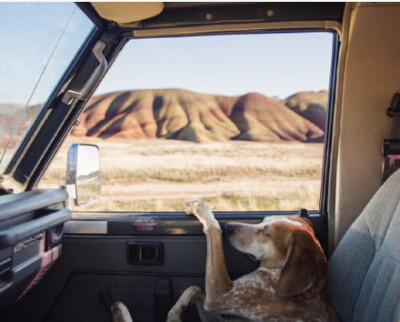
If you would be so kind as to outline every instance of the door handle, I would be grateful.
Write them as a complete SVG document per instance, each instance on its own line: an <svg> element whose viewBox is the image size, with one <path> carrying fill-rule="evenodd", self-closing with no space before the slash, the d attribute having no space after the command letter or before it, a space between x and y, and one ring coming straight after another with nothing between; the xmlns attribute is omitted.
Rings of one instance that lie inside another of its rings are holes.
<svg viewBox="0 0 400 322"><path fill-rule="evenodd" d="M127 259L128 263L134 265L159 265L163 264L163 243L159 242L129 242L128 244Z"/></svg>

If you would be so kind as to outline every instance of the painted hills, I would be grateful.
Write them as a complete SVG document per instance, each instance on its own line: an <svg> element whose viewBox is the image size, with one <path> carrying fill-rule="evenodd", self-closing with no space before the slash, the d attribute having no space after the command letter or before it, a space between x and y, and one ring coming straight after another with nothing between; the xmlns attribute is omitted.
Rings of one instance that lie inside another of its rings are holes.
<svg viewBox="0 0 400 322"><path fill-rule="evenodd" d="M202 143L215 141L238 140L269 142L286 142L290 141L311 142L322 142L324 137L328 93L324 91L318 92L304 92L293 95L285 100L281 101L270 98L258 93L249 93L242 96L230 96L203 94L181 89L156 89L154 90L137 90L114 92L96 96L89 101L87 107L80 118L81 122L73 131L73 135L80 136L92 136L106 139L111 138L126 138L130 139L159 138L193 141Z"/></svg>
<svg viewBox="0 0 400 322"><path fill-rule="evenodd" d="M328 90L317 92L301 92L290 96L283 101L284 104L301 116L311 121L315 124L325 132L326 128L327 113L328 101Z"/></svg>

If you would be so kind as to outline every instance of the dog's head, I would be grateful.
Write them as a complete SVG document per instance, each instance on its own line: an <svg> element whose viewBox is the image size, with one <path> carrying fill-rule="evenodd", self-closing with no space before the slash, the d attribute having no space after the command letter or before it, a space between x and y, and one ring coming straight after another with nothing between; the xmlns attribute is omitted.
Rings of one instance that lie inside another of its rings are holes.
<svg viewBox="0 0 400 322"><path fill-rule="evenodd" d="M274 284L276 294L282 297L297 295L307 290L312 286L319 274L321 274L320 270L325 268L326 263L326 259L322 249L318 241L315 236L311 223L306 219L297 216L293 217L274 216L272 217L267 217L259 224L229 223L225 224L225 232L232 246L242 252L249 254L252 258L261 262L261 266L269 268L276 268L281 269L280 277Z"/></svg>

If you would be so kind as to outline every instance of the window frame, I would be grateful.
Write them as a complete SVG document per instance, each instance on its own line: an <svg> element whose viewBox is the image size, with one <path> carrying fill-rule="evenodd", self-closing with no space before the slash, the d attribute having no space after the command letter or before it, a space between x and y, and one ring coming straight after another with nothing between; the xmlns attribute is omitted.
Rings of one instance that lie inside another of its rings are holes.
<svg viewBox="0 0 400 322"><path fill-rule="evenodd" d="M306 210L309 216L328 216L328 192L329 186L332 139L333 120L336 88L337 67L338 63L340 44L340 34L336 25L334 29L330 28L325 29L317 28L294 28L275 29L271 30L267 29L259 29L250 31L246 30L242 31L226 32L202 32L189 33L182 35L164 35L139 37L132 35L132 31L123 33L124 38L118 51L114 53L113 62L123 48L129 41L139 39L145 39L183 37L226 35L266 34L277 33L298 33L323 32L332 34L332 53L329 80L329 90L327 113L327 123L321 165L322 166L319 205L319 209ZM221 213L226 213L247 214L247 218L251 214L256 214L260 215L266 213L287 215L296 213L292 210L285 211L273 210L267 210L263 211L238 211L218 212ZM93 211L81 210L83 211L75 211L84 217L86 215L100 213L102 218L108 213L130 214L135 212L135 210L131 211ZM155 211L149 211L145 214L171 214L175 212ZM107 74L111 67L110 65L104 76ZM145 212L138 211L142 214Z"/></svg>

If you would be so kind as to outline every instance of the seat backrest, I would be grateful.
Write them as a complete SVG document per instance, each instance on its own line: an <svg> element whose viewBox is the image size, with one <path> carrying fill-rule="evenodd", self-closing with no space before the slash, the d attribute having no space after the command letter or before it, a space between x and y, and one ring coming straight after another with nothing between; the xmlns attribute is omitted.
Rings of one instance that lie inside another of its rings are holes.
<svg viewBox="0 0 400 322"><path fill-rule="evenodd" d="M400 321L400 297L400 170L394 173L377 192L359 216L346 233L335 250L328 264L327 281L328 300L338 314L342 321Z"/></svg>

